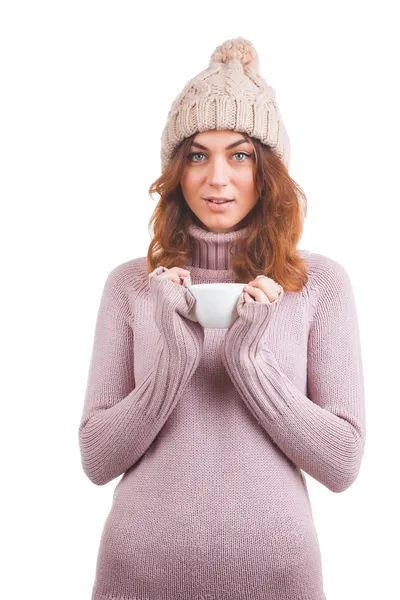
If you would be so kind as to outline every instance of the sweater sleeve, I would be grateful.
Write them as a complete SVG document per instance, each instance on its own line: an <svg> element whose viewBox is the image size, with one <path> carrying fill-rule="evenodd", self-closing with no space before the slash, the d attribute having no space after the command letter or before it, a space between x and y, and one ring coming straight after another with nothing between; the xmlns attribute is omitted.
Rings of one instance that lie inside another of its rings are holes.
<svg viewBox="0 0 400 600"><path fill-rule="evenodd" d="M332 491L341 493L352 484L358 475L364 450L366 429L363 372L359 330L354 294L348 274L338 262L329 259L328 266L320 276L318 285L319 295L308 339L307 362L307 397L296 387L282 370L274 354L268 346L268 322L283 300L284 292L271 304L262 304L257 302L238 305L239 317L229 330L224 342L222 357L225 366L239 393L253 415L287 457L295 464Z"/></svg>
<svg viewBox="0 0 400 600"><path fill-rule="evenodd" d="M186 318L195 300L186 287L165 279L149 276L150 293L154 301L154 316L159 332L157 360L148 365L148 374L136 385L133 372L134 354L133 317L130 310L129 293L126 275L117 266L108 276L102 294L95 329L94 340L83 411L79 427L79 443L83 470L91 481L98 485L104 485L133 466L146 451L160 430L183 393L185 386L192 376L201 358L205 330L197 323ZM147 283L138 282L142 287Z"/></svg>

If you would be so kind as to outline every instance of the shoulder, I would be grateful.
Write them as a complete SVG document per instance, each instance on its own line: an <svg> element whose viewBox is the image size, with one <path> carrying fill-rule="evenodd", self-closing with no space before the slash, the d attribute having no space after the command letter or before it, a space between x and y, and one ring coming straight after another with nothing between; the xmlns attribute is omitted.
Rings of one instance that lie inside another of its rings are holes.
<svg viewBox="0 0 400 600"><path fill-rule="evenodd" d="M119 264L112 268L109 273L107 278L113 280L114 282L122 284L132 282L138 278L145 277L147 272L146 257L138 257L124 262Z"/></svg>
<svg viewBox="0 0 400 600"><path fill-rule="evenodd" d="M145 286L148 278L147 271L146 257L138 257L119 264L112 268L107 274L104 288L111 294L123 295L127 298Z"/></svg>
<svg viewBox="0 0 400 600"><path fill-rule="evenodd" d="M303 256L308 266L308 277L307 288L315 310L318 307L324 314L327 310L344 309L354 302L354 292L352 282L347 268L338 260L320 253L307 251L302 251L306 254Z"/></svg>
<svg viewBox="0 0 400 600"><path fill-rule="evenodd" d="M308 281L309 287L320 290L328 287L337 285L341 283L350 284L350 276L345 266L340 262L332 257L329 257L323 254L306 250L297 250L298 254L304 259L307 265L309 282Z"/></svg>

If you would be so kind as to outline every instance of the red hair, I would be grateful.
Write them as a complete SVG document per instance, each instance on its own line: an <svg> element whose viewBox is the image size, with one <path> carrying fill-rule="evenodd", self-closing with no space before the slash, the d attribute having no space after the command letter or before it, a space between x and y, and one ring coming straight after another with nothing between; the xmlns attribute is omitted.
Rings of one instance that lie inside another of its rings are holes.
<svg viewBox="0 0 400 600"><path fill-rule="evenodd" d="M243 134L253 146L255 155L254 180L258 192L259 200L250 212L240 223L240 227L250 225L250 234L238 241L237 251L232 256L231 266L235 282L246 283L254 279L257 275L264 274L283 286L286 291L300 291L307 281L307 264L297 253L297 245L302 235L304 219L307 212L307 201L304 193L300 187L289 175L287 168L275 154L272 149L255 138ZM180 267L190 264L191 250L191 238L186 232L186 226L190 220L201 226L203 225L186 203L180 185L180 181L195 133L181 142L160 176L149 188L149 194L159 193L160 199L149 221L149 230L154 223L154 235L148 249L147 260L147 269L149 273L161 264L167 268Z"/></svg>

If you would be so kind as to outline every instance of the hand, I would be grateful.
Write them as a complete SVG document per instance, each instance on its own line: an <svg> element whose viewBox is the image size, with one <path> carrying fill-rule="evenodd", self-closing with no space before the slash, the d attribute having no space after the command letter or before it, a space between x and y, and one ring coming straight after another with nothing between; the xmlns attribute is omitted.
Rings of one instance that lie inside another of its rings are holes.
<svg viewBox="0 0 400 600"><path fill-rule="evenodd" d="M183 285L183 280L188 277L190 277L190 271L179 267L173 267L169 269L162 267L158 267L151 275L156 274L158 278L163 279L167 279L179 285Z"/></svg>
<svg viewBox="0 0 400 600"><path fill-rule="evenodd" d="M149 274L150 285L150 289L156 300L156 309L155 313L156 321L160 324L160 316L159 312L162 307L175 310L181 315L200 326L193 314L192 308L195 303L195 298L190 292L188 287L191 283L189 271L180 267L173 267L169 269L163 266L159 266L154 271Z"/></svg>
<svg viewBox="0 0 400 600"><path fill-rule="evenodd" d="M239 317L230 329L234 329L244 325L251 328L255 328L255 335L258 337L267 326L274 313L278 308L284 296L284 291L283 287L270 278L263 276L258 276L243 288L243 292L239 297L236 307Z"/></svg>
<svg viewBox="0 0 400 600"><path fill-rule="evenodd" d="M284 295L284 291L283 287L270 278L263 276L258 276L244 287L243 293L239 297L236 306L238 317L228 330L227 334L224 339L223 352L224 360L232 360L232 353L239 357L243 351L252 355L257 355L259 348L266 344L266 333L270 322L274 314L278 309Z"/></svg>
<svg viewBox="0 0 400 600"><path fill-rule="evenodd" d="M165 291L167 292L171 283L176 284L171 288L176 288L177 285L184 289L179 293L182 301L176 308L181 315L192 321L198 323L192 313L192 309L195 302L195 299L188 289L189 285L191 285L190 272L187 270L180 267L173 267L169 269L163 266L159 266L154 271L149 274L149 279L155 279L169 282L161 284L166 287ZM176 297L176 292L172 295ZM157 281L157 287L160 285Z"/></svg>
<svg viewBox="0 0 400 600"><path fill-rule="evenodd" d="M252 280L245 286L243 291L245 303L251 303L258 302L264 304L269 304L275 301L283 292L283 287L275 282L274 280L266 276L261 275L256 277L256 279Z"/></svg>

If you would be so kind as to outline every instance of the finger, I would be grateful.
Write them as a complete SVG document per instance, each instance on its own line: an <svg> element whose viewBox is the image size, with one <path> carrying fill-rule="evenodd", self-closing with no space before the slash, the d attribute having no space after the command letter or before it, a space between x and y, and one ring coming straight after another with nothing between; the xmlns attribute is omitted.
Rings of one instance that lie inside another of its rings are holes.
<svg viewBox="0 0 400 600"><path fill-rule="evenodd" d="M254 284L253 287L257 287L263 291L269 299L271 301L276 300L280 294L283 288L278 284L271 279L265 277L259 278L249 283Z"/></svg>
<svg viewBox="0 0 400 600"><path fill-rule="evenodd" d="M185 281L183 280L188 279L190 279L190 271L184 269L179 267L177 267L175 268L179 279L178 283L183 286L184 286Z"/></svg>
<svg viewBox="0 0 400 600"><path fill-rule="evenodd" d="M245 303L253 303L255 302L253 298L246 292L244 292L244 299Z"/></svg>
<svg viewBox="0 0 400 600"><path fill-rule="evenodd" d="M183 279L190 277L190 271L180 267L173 267L168 269L163 273L158 276L171 281L180 285L183 285Z"/></svg>
<svg viewBox="0 0 400 600"><path fill-rule="evenodd" d="M271 302L270 301L268 297L263 290L260 289L251 285L247 284L244 288L244 291L249 293L250 294L255 297L256 301L267 304Z"/></svg>
<svg viewBox="0 0 400 600"><path fill-rule="evenodd" d="M190 274L190 271L180 267L172 267L172 268L168 270L171 271L178 273L179 275L186 276Z"/></svg>
<svg viewBox="0 0 400 600"><path fill-rule="evenodd" d="M159 278L167 279L168 280L178 284L181 284L181 279L178 273L175 272L171 270L169 270L159 275Z"/></svg>
<svg viewBox="0 0 400 600"><path fill-rule="evenodd" d="M247 283L251 284L255 284L257 286L261 285L260 286L262 287L266 285L272 290L275 289L279 289L279 290L283 289L281 285L271 278L270 278L266 276L260 275L253 280Z"/></svg>

